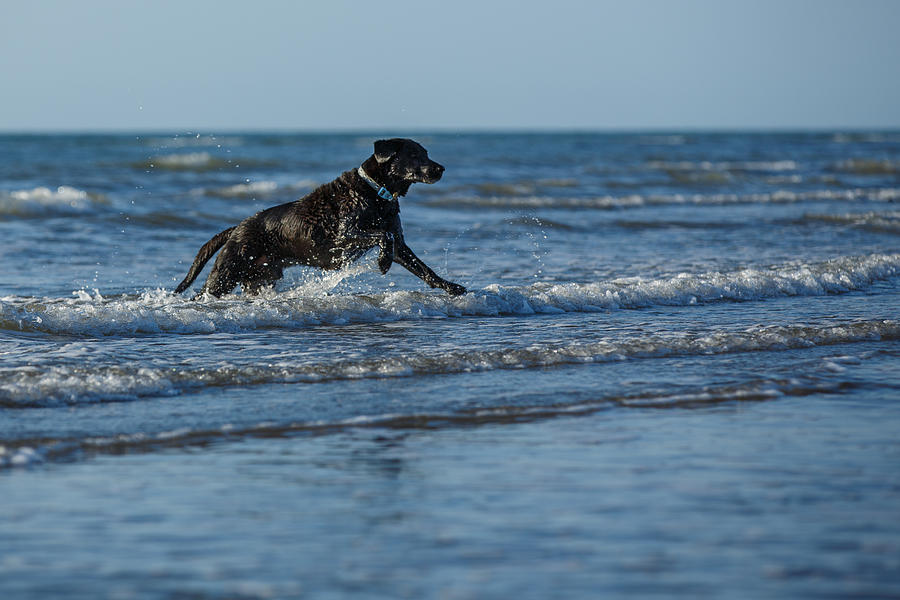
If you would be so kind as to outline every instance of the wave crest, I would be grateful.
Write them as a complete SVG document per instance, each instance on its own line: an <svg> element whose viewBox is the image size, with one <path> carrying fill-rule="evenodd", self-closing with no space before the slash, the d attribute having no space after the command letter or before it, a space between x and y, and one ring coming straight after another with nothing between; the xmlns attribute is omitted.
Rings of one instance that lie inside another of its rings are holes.
<svg viewBox="0 0 900 600"><path fill-rule="evenodd" d="M200 172L231 168L263 166L270 166L274 163L250 159L243 159L231 156L224 158L204 151L186 153L166 154L154 156L146 160L135 163L131 166L138 169L149 170L156 169L170 171L191 171Z"/></svg>
<svg viewBox="0 0 900 600"><path fill-rule="evenodd" d="M872 211L865 213L827 214L808 214L803 217L809 220L844 225L851 225L875 231L893 233L900 233L900 211L896 211L876 212Z"/></svg>
<svg viewBox="0 0 900 600"><path fill-rule="evenodd" d="M894 160L877 158L853 158L838 162L833 169L839 172L861 175L870 175L875 176L900 174L900 162Z"/></svg>
<svg viewBox="0 0 900 600"><path fill-rule="evenodd" d="M843 382L807 376L787 379L759 379L738 384L682 389L675 393L655 392L627 395L601 396L595 399L557 402L550 404L477 406L446 410L365 414L333 419L251 423L238 425L227 423L154 431L65 437L61 438L45 437L10 440L6 446L0 445L0 469L24 467L50 460L69 460L95 454L152 451L160 449L204 445L214 441L237 440L255 437L268 437L317 432L321 433L368 427L409 429L461 425L465 426L516 422L590 413L616 406L627 409L666 409L704 407L721 403L766 401L784 397L818 394L841 393L845 388Z"/></svg>
<svg viewBox="0 0 900 600"><path fill-rule="evenodd" d="M419 352L362 359L344 359L303 364L293 360L255 365L223 364L204 368L105 366L90 367L56 366L46 369L27 367L0 370L0 407L20 409L112 401L135 400L142 397L176 395L204 388L292 383L314 383L323 381L442 374L509 369L549 367L577 363L780 350L878 340L900 340L900 320L870 320L823 325L756 326L737 331L716 330L699 333L613 337L594 341L563 344L533 344L521 348Z"/></svg>
<svg viewBox="0 0 900 600"><path fill-rule="evenodd" d="M53 189L42 186L26 190L19 190L0 192L0 218L5 215L14 216L40 216L62 214L84 213L90 211L97 205L105 202L104 196L96 194L91 194L83 190L63 185Z"/></svg>
<svg viewBox="0 0 900 600"><path fill-rule="evenodd" d="M623 209L650 206L675 206L679 205L720 206L747 204L789 204L826 201L841 202L895 202L900 201L900 188L858 188L854 189L826 189L807 191L778 190L764 193L744 194L689 194L645 195L635 194L620 196L569 197L501 194L480 196L446 196L424 200L422 204L437 207L485 207L508 208L613 209Z"/></svg>
<svg viewBox="0 0 900 600"><path fill-rule="evenodd" d="M274 181L265 180L259 181L252 181L248 180L243 183L222 187L210 189L201 188L192 190L193 194L224 198L252 198L270 196L282 192L294 194L302 190L312 189L316 184L310 180L301 180L291 184L280 184Z"/></svg>
<svg viewBox="0 0 900 600"><path fill-rule="evenodd" d="M872 283L900 275L900 254L876 254L857 257L844 257L819 263L774 266L769 268L748 268L731 272L684 273L659 279L629 278L603 282L551 284L539 283L527 286L503 286L494 284L454 299L440 292L396 291L374 294L327 295L315 284L266 297L247 298L236 296L193 302L162 289L137 295L108 298L79 291L76 298L0 298L0 328L61 334L102 335L233 332L269 328L298 328L324 324L368 323L473 316L526 315L540 313L585 312L658 306L683 306L720 301L747 301L790 296L815 296L867 289Z"/></svg>

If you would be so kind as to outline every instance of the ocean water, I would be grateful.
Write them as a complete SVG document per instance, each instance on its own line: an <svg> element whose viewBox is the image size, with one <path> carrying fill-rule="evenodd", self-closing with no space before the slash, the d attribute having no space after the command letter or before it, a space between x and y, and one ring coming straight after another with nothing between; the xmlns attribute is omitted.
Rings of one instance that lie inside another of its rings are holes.
<svg viewBox="0 0 900 600"><path fill-rule="evenodd" d="M260 296L193 300L170 293L206 239L261 209L295 199L365 160L379 134L0 135L0 598L500 598L681 597L785 598L900 597L900 132L654 134L414 134L448 170L438 185L416 185L400 203L407 242L437 272L471 290L457 299L430 288L398 266L381 277L372 252L341 273L292 267L276 288Z"/></svg>

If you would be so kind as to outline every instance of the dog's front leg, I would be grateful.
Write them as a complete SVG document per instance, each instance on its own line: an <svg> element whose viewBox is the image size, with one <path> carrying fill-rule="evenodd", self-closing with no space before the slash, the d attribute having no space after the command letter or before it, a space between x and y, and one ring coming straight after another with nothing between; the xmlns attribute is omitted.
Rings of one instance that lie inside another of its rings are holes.
<svg viewBox="0 0 900 600"><path fill-rule="evenodd" d="M345 256L351 256L350 262L363 253L373 247L378 246L380 251L377 263L381 273L386 275L395 259L395 237L393 233L384 231L367 232L353 231L342 235L340 249L345 252Z"/></svg>
<svg viewBox="0 0 900 600"><path fill-rule="evenodd" d="M440 277L412 252L413 251L401 240L396 243L396 251L393 260L421 279L431 287L437 287L442 289L452 296L458 296L468 292L464 286L448 281Z"/></svg>
<svg viewBox="0 0 900 600"><path fill-rule="evenodd" d="M387 274L395 259L396 249L396 244L394 235L390 232L384 232L384 241L380 246L380 251L377 264L382 275Z"/></svg>

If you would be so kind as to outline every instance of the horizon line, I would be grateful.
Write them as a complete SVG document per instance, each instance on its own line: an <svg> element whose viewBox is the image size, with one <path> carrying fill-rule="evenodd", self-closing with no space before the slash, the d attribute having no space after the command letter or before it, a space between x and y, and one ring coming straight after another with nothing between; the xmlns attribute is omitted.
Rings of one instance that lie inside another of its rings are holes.
<svg viewBox="0 0 900 600"><path fill-rule="evenodd" d="M783 133L841 133L900 132L900 125L868 126L774 126L662 126L658 127L632 126L601 126L597 127L547 126L450 127L446 126L422 127L227 127L220 128L212 127L122 127L0 128L0 136L52 135L230 135L383 135L389 132L417 134L461 135L494 134L710 134L744 133L749 134Z"/></svg>

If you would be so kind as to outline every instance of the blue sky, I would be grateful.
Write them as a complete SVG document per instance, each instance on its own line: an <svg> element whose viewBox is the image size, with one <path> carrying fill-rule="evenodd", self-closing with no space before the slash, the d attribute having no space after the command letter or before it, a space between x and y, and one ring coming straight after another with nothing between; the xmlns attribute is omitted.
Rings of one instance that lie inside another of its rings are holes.
<svg viewBox="0 0 900 600"><path fill-rule="evenodd" d="M32 1L0 0L3 16L0 25L0 130L131 130L218 131L266 129L312 130L535 129L653 129L900 128L900 2L891 0L747 0L521 1L270 1Z"/></svg>

